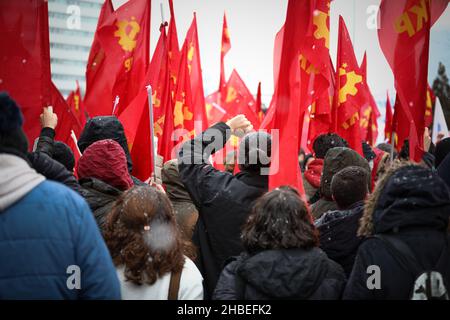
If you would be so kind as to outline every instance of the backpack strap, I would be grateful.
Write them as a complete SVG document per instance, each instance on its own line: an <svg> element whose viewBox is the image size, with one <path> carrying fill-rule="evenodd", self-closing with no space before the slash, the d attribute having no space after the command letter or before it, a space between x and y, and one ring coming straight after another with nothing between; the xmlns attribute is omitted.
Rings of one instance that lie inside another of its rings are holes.
<svg viewBox="0 0 450 320"><path fill-rule="evenodd" d="M178 300L178 296L180 284L181 276L181 271L179 272L172 272L171 274L170 283L169 287L168 300Z"/></svg>
<svg viewBox="0 0 450 320"><path fill-rule="evenodd" d="M403 241L394 236L386 234L377 234L372 237L382 240L387 246L393 255L394 258L401 264L403 268L411 273L415 279L424 269L418 261L415 256L410 247Z"/></svg>

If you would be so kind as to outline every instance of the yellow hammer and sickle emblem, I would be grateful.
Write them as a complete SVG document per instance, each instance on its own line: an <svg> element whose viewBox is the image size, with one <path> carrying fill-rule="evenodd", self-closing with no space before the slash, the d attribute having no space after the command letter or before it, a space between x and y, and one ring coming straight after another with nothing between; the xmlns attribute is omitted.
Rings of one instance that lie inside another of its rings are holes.
<svg viewBox="0 0 450 320"><path fill-rule="evenodd" d="M79 101L80 97L78 95L74 95L74 99L75 111L77 111L78 113L79 109Z"/></svg>
<svg viewBox="0 0 450 320"><path fill-rule="evenodd" d="M329 48L329 44L330 38L329 31L327 25L327 19L329 15L327 13L317 10L314 11L313 20L313 24L315 25L316 29L314 32L314 37L317 39L324 39L326 48Z"/></svg>
<svg viewBox="0 0 450 320"><path fill-rule="evenodd" d="M345 75L346 77L346 81L345 85L340 88L339 93L339 104L341 104L347 101L347 96L350 95L354 96L357 94L358 90L356 87L357 84L362 82L362 76L355 73L354 71L348 72L345 70L346 64L344 64L343 67L339 68L339 74L340 76Z"/></svg>
<svg viewBox="0 0 450 320"><path fill-rule="evenodd" d="M176 101L174 109L174 126L176 127L180 125L183 125L185 119L186 120L190 121L193 117L193 113L188 110L190 109L186 106L184 106L183 102L179 101Z"/></svg>
<svg viewBox="0 0 450 320"><path fill-rule="evenodd" d="M116 22L117 29L114 34L115 37L119 37L119 42L118 42L124 51L131 52L135 49L136 45L136 41L135 39L137 35L140 31L140 26L132 16L131 21L123 20Z"/></svg>
<svg viewBox="0 0 450 320"><path fill-rule="evenodd" d="M227 92L226 103L228 103L234 101L237 97L237 92L233 87L229 87Z"/></svg>

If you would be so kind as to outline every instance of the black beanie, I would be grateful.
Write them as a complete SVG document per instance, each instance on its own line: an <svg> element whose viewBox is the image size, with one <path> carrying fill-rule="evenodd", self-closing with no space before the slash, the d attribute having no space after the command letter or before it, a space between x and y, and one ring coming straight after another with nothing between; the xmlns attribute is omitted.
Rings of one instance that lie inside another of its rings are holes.
<svg viewBox="0 0 450 320"><path fill-rule="evenodd" d="M17 152L22 155L26 155L28 148L28 140L22 128L23 122L23 116L16 102L5 92L0 92L0 148L6 152L10 151L14 153Z"/></svg>
<svg viewBox="0 0 450 320"><path fill-rule="evenodd" d="M437 144L434 151L435 159L435 166L438 167L439 165L450 152L450 138L446 138L437 143Z"/></svg>
<svg viewBox="0 0 450 320"><path fill-rule="evenodd" d="M369 162L374 159L375 159L376 155L371 147L367 142L363 141L362 143L362 147L364 156L365 159Z"/></svg>
<svg viewBox="0 0 450 320"><path fill-rule="evenodd" d="M255 173L261 174L261 168L270 168L271 148L271 136L267 133L262 131L258 131L247 134L240 143L239 148L238 162L240 170Z"/></svg>
<svg viewBox="0 0 450 320"><path fill-rule="evenodd" d="M64 143L60 141L55 141L53 148L52 158L62 164L66 167L68 171L73 172L75 163L75 160L74 155L72 151L69 146Z"/></svg>

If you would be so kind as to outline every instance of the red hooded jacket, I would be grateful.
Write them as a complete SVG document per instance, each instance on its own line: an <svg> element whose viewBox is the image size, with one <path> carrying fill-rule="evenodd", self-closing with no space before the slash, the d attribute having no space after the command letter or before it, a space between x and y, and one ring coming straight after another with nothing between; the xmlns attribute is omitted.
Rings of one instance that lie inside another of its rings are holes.
<svg viewBox="0 0 450 320"><path fill-rule="evenodd" d="M129 174L127 164L127 160L123 148L115 141L110 139L98 141L86 148L78 163L77 172L80 179L87 178L96 178L120 190L126 190L133 186L133 183Z"/></svg>

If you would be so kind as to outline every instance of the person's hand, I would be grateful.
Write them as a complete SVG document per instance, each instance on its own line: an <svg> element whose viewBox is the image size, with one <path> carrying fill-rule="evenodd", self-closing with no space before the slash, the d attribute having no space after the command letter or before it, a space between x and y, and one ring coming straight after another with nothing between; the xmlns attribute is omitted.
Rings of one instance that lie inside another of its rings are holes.
<svg viewBox="0 0 450 320"><path fill-rule="evenodd" d="M428 127L425 127L424 138L424 149L427 153L428 152L431 144L431 140L432 140L430 135Z"/></svg>
<svg viewBox="0 0 450 320"><path fill-rule="evenodd" d="M40 116L41 127L44 128L48 127L49 128L55 129L57 125L58 121L58 117L57 116L53 111L53 106L48 106L50 107L45 107L43 108L43 112Z"/></svg>
<svg viewBox="0 0 450 320"><path fill-rule="evenodd" d="M251 123L244 115L240 114L228 120L226 123L230 128L231 129L233 134L239 137L241 137L246 133L250 132L253 128L253 127Z"/></svg>

